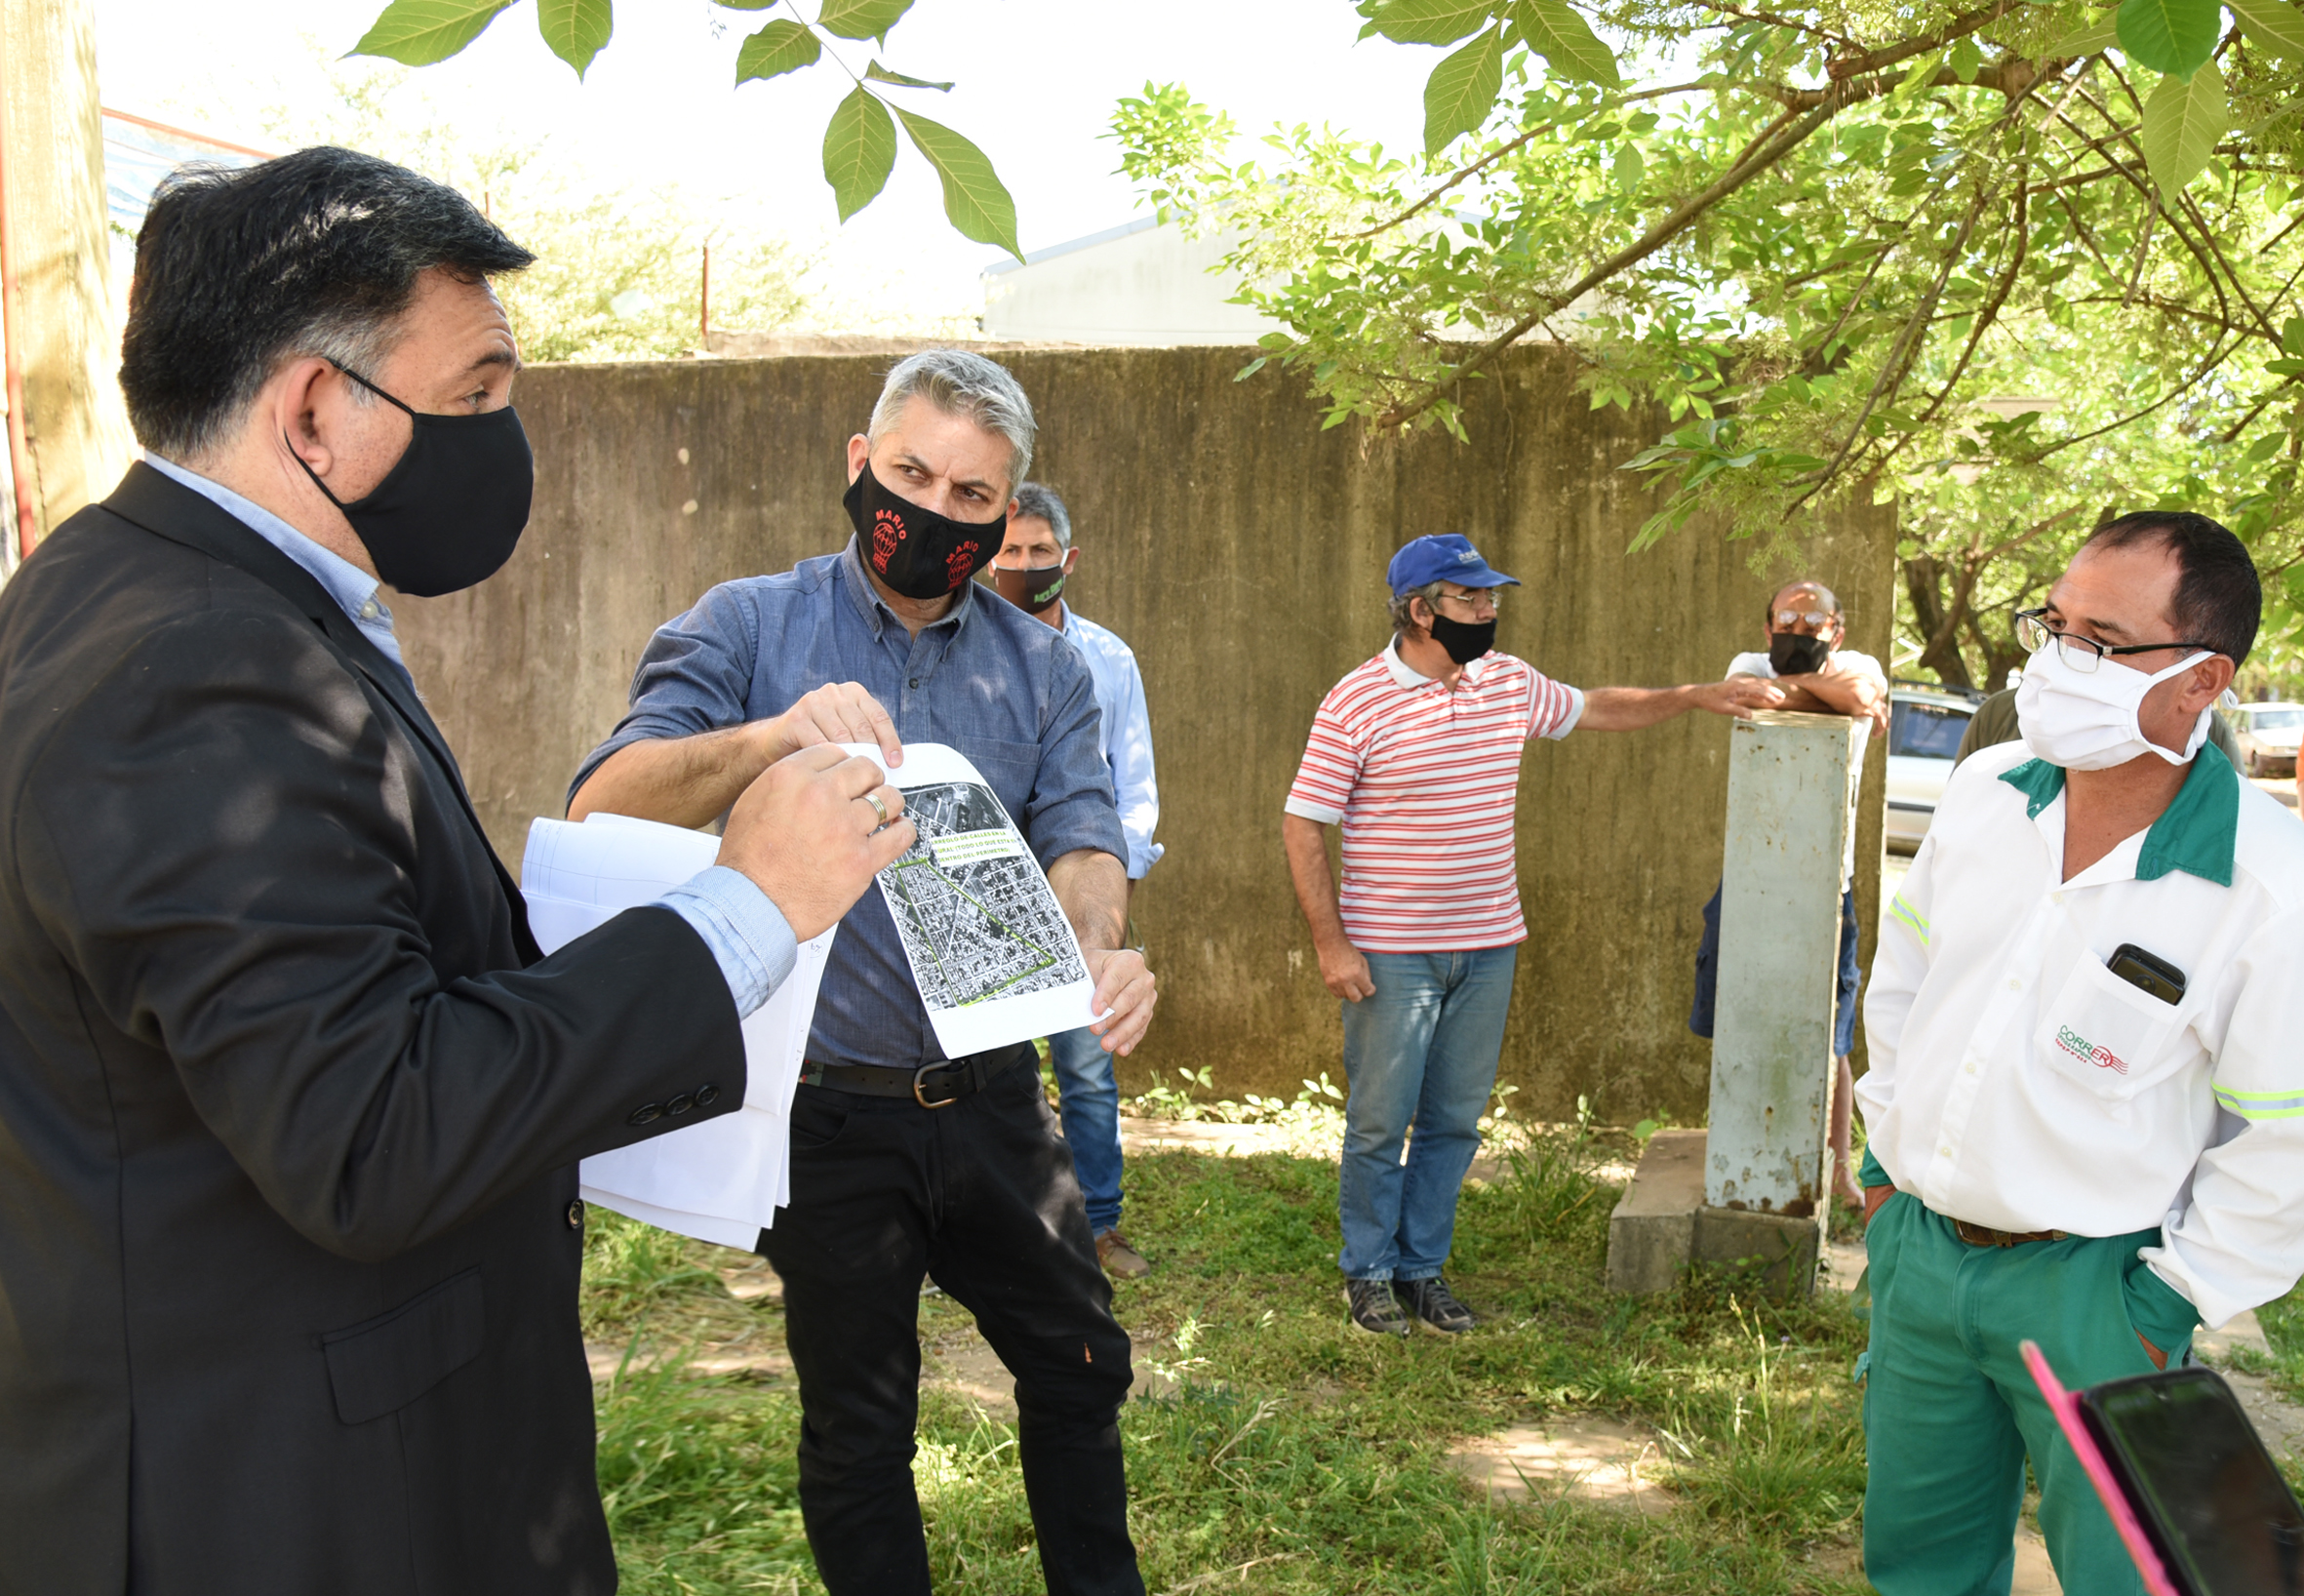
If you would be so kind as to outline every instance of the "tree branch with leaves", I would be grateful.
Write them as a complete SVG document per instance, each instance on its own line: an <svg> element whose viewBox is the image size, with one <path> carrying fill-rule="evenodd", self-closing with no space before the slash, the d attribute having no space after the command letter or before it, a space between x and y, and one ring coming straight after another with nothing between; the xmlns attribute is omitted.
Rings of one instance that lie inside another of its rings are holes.
<svg viewBox="0 0 2304 1596"><path fill-rule="evenodd" d="M2107 504L2182 503L2220 514L2279 571L2294 541L2304 367L2304 11L2283 0L1927 2L1857 13L1816 3L1763 9L1735 0L1359 0L1364 33L1434 48L1422 150L1402 157L1323 127L1274 132L1260 159L1238 160L1230 120L1172 84L1124 101L1114 125L1126 169L1171 219L1225 237L1248 302L1280 324L1244 377L1273 362L1305 378L1332 426L1357 418L1374 433L1434 425L1462 433L1465 396L1522 339L1549 338L1580 348L1591 404L1660 407L1669 427L1626 465L1655 482L1660 498L1639 539L1649 543L1698 516L1780 551L1806 519L1862 496L1903 501L1913 556L1945 579L1920 641L1934 654L1972 646L1972 618L2026 580L2026 561L2090 526ZM2276 626L2304 617L2303 588L2277 596ZM2050 528L2017 543L1975 527Z"/></svg>
<svg viewBox="0 0 2304 1596"><path fill-rule="evenodd" d="M833 112L822 144L822 169L844 222L882 193L898 154L897 128L939 178L946 219L966 238L1002 247L1020 259L1013 200L980 148L963 135L888 98L887 89L948 93L955 85L895 72L873 56L859 72L840 55L842 46L869 41L885 51L889 33L911 8L914 0L821 0L813 18L800 15L791 0L716 0L726 10L747 13L782 12L744 39L737 54L735 84L768 80L830 63L854 84ZM351 52L420 67L457 56L519 0L391 0ZM612 0L533 0L544 45L582 77L614 37Z"/></svg>

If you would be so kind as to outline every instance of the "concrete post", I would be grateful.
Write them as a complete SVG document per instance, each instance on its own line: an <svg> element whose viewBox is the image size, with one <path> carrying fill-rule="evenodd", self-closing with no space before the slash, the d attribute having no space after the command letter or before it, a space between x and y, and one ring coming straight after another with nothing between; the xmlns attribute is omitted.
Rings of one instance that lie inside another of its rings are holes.
<svg viewBox="0 0 2304 1596"><path fill-rule="evenodd" d="M1818 1212L1827 1194L1826 1147L1842 891L1858 723L1842 716L1765 711L1731 727L1728 813L1704 1193L1706 1206L1803 1217Z"/></svg>

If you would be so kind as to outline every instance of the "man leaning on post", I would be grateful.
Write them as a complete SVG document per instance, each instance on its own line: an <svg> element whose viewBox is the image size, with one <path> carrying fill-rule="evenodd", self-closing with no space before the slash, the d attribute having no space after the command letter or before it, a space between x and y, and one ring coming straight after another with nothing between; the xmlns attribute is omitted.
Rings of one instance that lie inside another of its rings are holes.
<svg viewBox="0 0 2304 1596"><path fill-rule="evenodd" d="M162 184L139 238L121 378L145 460L28 557L0 601L0 1591L16 1596L133 1590L272 1596L608 1592L617 1577L594 1479L592 1389L576 1314L583 1224L576 1161L737 1107L746 1096L740 1023L912 835L908 820L875 837L878 769L818 749L768 769L737 797L713 869L544 959L401 658L378 581L421 595L472 586L504 563L527 521L533 468L510 394L519 353L488 280L532 259L453 190L366 155L320 147L236 172L190 171Z"/></svg>
<svg viewBox="0 0 2304 1596"><path fill-rule="evenodd" d="M1727 674L1774 681L1785 694L1784 710L1847 716L1857 721L1855 762L1860 766L1868 737L1889 727L1888 683L1882 665L1870 656L1845 648L1846 618L1837 597L1820 581L1803 579L1788 583L1771 596L1764 621L1765 651L1740 653L1731 659ZM1852 1161L1852 1079L1850 1057L1858 1011L1857 995L1861 978L1853 889L1856 793L1850 788L1842 876L1841 922L1833 1027L1834 1080L1831 1088L1828 1137L1832 1195L1856 1211L1863 1203ZM1704 908L1689 1029L1708 1039L1715 1029L1722 890L1717 888Z"/></svg>
<svg viewBox="0 0 2304 1596"><path fill-rule="evenodd" d="M940 1049L885 901L871 892L843 919L824 973L791 1121L791 1201L759 1243L783 1284L787 1340L801 1387L800 1498L818 1573L832 1596L927 1596L930 1567L912 1471L919 1376L918 1300L925 1276L967 1308L1016 1381L1019 1458L1044 1573L1053 1596L1140 1596L1116 1416L1132 1380L1130 1338L1115 1323L1071 1159L1047 1103L1029 1042L948 1060ZM848 441L848 545L782 574L725 582L658 630L639 662L628 716L576 774L571 815L602 811L704 824L789 744L796 707L807 712L807 738L876 742L896 767L906 739L948 743L977 766L1042 863L1096 978L1093 1031L1105 1049L1126 1054L1144 1034L1156 998L1142 956L1125 949L1126 848L1098 738L1099 713L1088 665L1060 635L969 579L995 556L1035 442L1032 408L1012 375L977 353L944 349L910 356L890 372L865 430ZM848 686L813 688L829 673L854 678Z"/></svg>
<svg viewBox="0 0 2304 1596"><path fill-rule="evenodd" d="M1408 1336L1418 1322L1439 1333L1463 1333L1477 1322L1443 1278L1460 1186L1480 1143L1479 1118L1494 1086L1522 922L1513 842L1519 767L1527 742L1582 728L1615 731L1650 726L1696 708L1742 717L1783 701L1778 687L1747 677L1662 689L1569 687L1493 649L1501 587L1518 586L1458 535L1414 539L1389 562L1393 642L1332 688L1319 707L1282 824L1289 865L1328 988L1343 1000L1343 1066L1349 1082L1340 1185L1343 1270L1350 1320L1370 1333ZM1343 893L1331 879L1323 827L1342 828Z"/></svg>
<svg viewBox="0 0 2304 1596"><path fill-rule="evenodd" d="M2304 826L2205 743L2209 708L2249 653L2259 621L2260 583L2247 551L2223 526L2196 514L2147 512L2099 526L2037 610L2020 614L2017 638L2032 652L2020 690L2021 741L1983 749L1958 767L1889 912L1865 1002L1871 1066L1856 1088L1871 1137L1865 1165L1872 1310L1866 1396L1866 1575L1885 1596L2006 1591L2028 1457L2041 1489L2040 1524L2063 1590L2105 1596L2142 1590L2139 1576L2018 1354L2035 1339L2065 1385L2075 1388L2182 1363L2193 1334L2288 1292L2304 1258Z"/></svg>

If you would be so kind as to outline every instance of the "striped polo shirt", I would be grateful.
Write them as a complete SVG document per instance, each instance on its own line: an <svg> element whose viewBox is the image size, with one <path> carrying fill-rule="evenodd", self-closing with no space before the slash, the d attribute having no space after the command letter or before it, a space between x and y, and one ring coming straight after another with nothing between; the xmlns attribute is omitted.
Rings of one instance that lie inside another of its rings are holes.
<svg viewBox="0 0 2304 1596"><path fill-rule="evenodd" d="M1347 936L1361 951L1406 953L1506 946L1527 938L1517 892L1514 823L1519 766L1529 738L1564 738L1579 720L1585 702L1579 689L1550 680L1517 658L1493 652L1466 665L1454 692L1401 661L1396 641L1331 688L1316 713L1305 754L1286 803L1287 813L1341 826L1344 866L1338 905Z"/></svg>

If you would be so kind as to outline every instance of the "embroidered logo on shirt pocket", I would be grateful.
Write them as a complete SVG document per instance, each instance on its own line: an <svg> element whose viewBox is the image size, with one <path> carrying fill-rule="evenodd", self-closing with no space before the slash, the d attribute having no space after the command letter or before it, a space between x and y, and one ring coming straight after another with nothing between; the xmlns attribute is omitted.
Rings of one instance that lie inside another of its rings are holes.
<svg viewBox="0 0 2304 1596"><path fill-rule="evenodd" d="M2084 954L2045 1014L2036 1038L2037 1053L2055 1071L2101 1097L2126 1100L2166 1076L2181 1059L2182 1050L2170 1045L2180 1028L2181 1011L2165 1004L2110 973L2092 954Z"/></svg>

